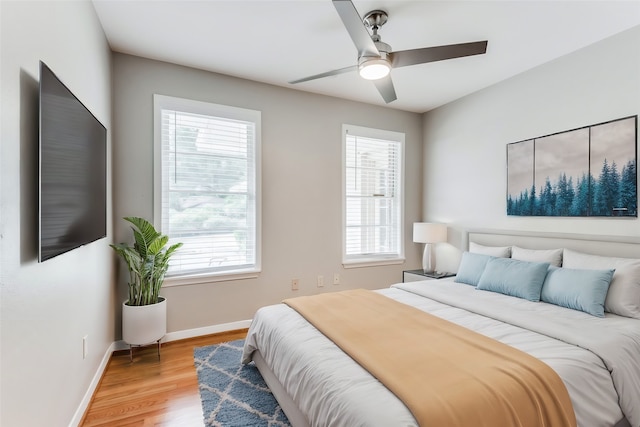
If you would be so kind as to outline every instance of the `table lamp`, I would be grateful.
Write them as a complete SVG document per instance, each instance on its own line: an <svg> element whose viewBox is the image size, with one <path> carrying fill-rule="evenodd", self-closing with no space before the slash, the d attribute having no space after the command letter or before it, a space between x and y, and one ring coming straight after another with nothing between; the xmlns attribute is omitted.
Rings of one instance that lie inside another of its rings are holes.
<svg viewBox="0 0 640 427"><path fill-rule="evenodd" d="M425 243L422 263L423 267L423 272L426 274L435 272L435 256L432 249L433 243L447 242L447 228L446 224L436 223L414 223L413 228L413 241L417 243Z"/></svg>

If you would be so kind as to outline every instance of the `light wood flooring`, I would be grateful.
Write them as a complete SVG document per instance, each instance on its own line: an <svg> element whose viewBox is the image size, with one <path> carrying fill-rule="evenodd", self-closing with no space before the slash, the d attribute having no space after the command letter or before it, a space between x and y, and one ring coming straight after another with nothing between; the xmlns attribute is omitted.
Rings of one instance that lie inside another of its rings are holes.
<svg viewBox="0 0 640 427"><path fill-rule="evenodd" d="M203 417L193 356L193 348L245 338L247 329L170 342L162 345L160 360L158 358L156 345L134 349L134 361L130 362L128 351L114 353L110 360L99 385L80 426L128 426L179 426L194 427L203 426Z"/></svg>

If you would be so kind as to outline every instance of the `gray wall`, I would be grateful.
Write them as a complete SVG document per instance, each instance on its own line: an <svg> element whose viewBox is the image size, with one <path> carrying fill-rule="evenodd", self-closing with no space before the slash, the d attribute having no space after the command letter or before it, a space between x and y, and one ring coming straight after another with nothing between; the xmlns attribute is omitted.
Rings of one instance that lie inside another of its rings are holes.
<svg viewBox="0 0 640 427"><path fill-rule="evenodd" d="M640 26L632 29L432 111L424 114L424 184L423 211L426 218L450 223L457 228L488 228L631 236L640 236L640 227L636 219L510 217L506 215L506 144L637 114L640 107ZM457 260L445 246L438 250L444 269L454 269ZM449 240L456 245L459 240Z"/></svg>
<svg viewBox="0 0 640 427"><path fill-rule="evenodd" d="M0 1L1 54L1 99L0 228L1 339L0 426L65 426L83 414L76 412L114 339L115 305L113 256L108 245L111 234L111 217L109 204L108 237L40 264L37 260L38 219L38 63L43 59L106 127L111 134L111 53L90 1L4 1ZM85 360L82 356L82 338L86 334L89 339L89 354Z"/></svg>
<svg viewBox="0 0 640 427"><path fill-rule="evenodd" d="M165 287L162 293L168 298L168 332L175 332L250 319L259 307L278 302L287 297L360 287L374 289L401 281L401 270L419 267L422 245L412 243L412 223L421 219L420 200L422 192L422 115L311 94L122 54L114 54L114 61L114 194L115 241L128 241L131 237L122 217L132 215L153 218L153 104L152 97L154 93L258 110L262 112L262 271L258 278L183 286ZM343 269L341 262L342 221L341 158L341 129L343 123L406 132L405 248L407 259L405 264L380 267ZM300 279L300 291L292 291L290 284L292 278ZM316 275L324 275L325 288L316 288ZM338 286L332 284L333 273L340 273L342 284ZM120 296L125 299L125 278L121 276Z"/></svg>

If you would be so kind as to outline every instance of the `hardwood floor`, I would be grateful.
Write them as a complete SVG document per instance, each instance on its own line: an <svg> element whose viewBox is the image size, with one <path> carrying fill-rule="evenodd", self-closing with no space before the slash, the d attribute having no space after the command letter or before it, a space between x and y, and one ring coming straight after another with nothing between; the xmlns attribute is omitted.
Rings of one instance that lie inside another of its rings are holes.
<svg viewBox="0 0 640 427"><path fill-rule="evenodd" d="M153 346L135 349L133 363L130 362L128 351L115 353L111 359L80 426L132 426L203 426L203 417L193 357L193 348L244 338L248 330L244 329L167 343L162 345L160 360L157 355L157 347Z"/></svg>

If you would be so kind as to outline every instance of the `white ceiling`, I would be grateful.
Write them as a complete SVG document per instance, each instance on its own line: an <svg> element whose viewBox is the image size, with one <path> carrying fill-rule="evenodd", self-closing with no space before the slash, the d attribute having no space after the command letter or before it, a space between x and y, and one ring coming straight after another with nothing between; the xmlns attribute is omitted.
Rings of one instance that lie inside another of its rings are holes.
<svg viewBox="0 0 640 427"><path fill-rule="evenodd" d="M356 64L356 49L330 0L253 1L239 0L228 1L216 0L92 0L111 47L115 51L193 67L261 82L379 105L386 105L371 82L362 79L354 72L293 85L288 81ZM383 9L389 13L389 21L380 29L381 39L397 51L439 45L488 40L487 54L394 69L392 75L398 98L388 107L417 112L427 111L640 24L640 0L500 1L446 1L354 0L354 4L361 16L374 9Z"/></svg>

